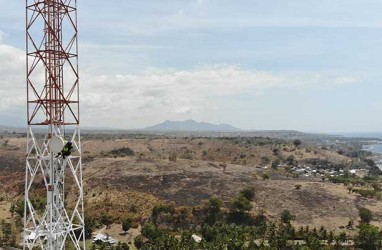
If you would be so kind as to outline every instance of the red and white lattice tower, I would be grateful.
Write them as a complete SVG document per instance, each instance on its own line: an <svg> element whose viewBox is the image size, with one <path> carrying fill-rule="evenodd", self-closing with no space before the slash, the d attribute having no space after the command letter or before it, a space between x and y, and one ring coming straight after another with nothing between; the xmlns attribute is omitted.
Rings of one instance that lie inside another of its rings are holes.
<svg viewBox="0 0 382 250"><path fill-rule="evenodd" d="M26 0L26 64L28 139L26 158L25 201L24 224L24 249L50 249L55 250L68 248L73 249L85 249L83 193L80 135L79 124L79 93L77 19L77 0ZM69 156L63 156L62 151L68 141L72 142L73 148Z"/></svg>

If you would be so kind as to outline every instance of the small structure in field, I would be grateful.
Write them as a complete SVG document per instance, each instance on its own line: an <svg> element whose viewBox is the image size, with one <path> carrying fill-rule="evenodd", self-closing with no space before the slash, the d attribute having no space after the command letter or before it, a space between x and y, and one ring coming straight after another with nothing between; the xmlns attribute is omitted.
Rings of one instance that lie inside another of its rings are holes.
<svg viewBox="0 0 382 250"><path fill-rule="evenodd" d="M98 244L105 243L109 243L107 244L113 245L117 243L117 240L116 240L111 237L110 236L99 233L93 238L92 242Z"/></svg>

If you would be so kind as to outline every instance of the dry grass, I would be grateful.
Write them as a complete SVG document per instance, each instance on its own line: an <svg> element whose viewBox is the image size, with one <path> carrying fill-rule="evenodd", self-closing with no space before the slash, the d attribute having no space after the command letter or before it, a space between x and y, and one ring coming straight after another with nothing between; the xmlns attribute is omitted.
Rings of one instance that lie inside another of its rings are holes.
<svg viewBox="0 0 382 250"><path fill-rule="evenodd" d="M338 230L340 226L345 226L350 219L358 220L358 208L364 206L372 210L375 215L375 224L382 224L382 215L379 209L382 203L371 199L362 199L354 194L349 194L343 185L336 185L318 180L289 179L271 170L265 170L271 173L271 179L266 181L261 180L264 169L256 167L264 165L262 157L267 156L272 161L281 156L285 159L290 155L294 155L298 161L303 162L312 158L324 159L337 164L349 161L347 157L326 150L316 149L309 151L303 148L297 149L291 145L273 145L237 144L233 141L227 141L215 139L175 139L86 140L83 143L86 214L99 218L103 214L109 214L116 222L128 217L137 219L149 216L154 205L161 202L174 201L179 205L192 206L201 204L213 194L218 195L228 204L239 191L246 187L255 187L254 213L264 210L269 217L277 219L285 208L296 215L296 226L308 225L314 227L324 226L329 229ZM20 185L23 181L23 171L2 171L0 177L0 197L6 195L6 199L11 199L20 194ZM14 157L23 157L24 139L10 139L7 144L14 148L19 147L21 151L4 148L0 149L0 154L15 154ZM135 152L134 156L114 158L109 154L111 150L129 147ZM174 153L177 155L177 162L169 162L169 156ZM275 147L279 147L279 156L272 153ZM0 211L0 219L10 215ZM294 189L296 184L302 184L301 190ZM0 203L0 210L4 207Z"/></svg>
<svg viewBox="0 0 382 250"><path fill-rule="evenodd" d="M159 199L151 195L134 191L110 189L97 188L87 192L85 199L86 201L86 214L95 218L100 218L103 214L111 217L115 221L121 221L126 218L131 218L140 223L141 218L150 217L153 207L157 204L162 203Z"/></svg>
<svg viewBox="0 0 382 250"><path fill-rule="evenodd" d="M4 202L0 202L0 221L3 220L10 222L12 221L12 217L10 212L9 212L11 205L11 203L9 202L2 201Z"/></svg>

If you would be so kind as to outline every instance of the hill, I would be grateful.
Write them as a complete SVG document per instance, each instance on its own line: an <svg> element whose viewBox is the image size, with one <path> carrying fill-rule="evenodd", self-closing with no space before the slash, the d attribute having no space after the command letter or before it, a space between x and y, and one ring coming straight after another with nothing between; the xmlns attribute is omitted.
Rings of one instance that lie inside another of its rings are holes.
<svg viewBox="0 0 382 250"><path fill-rule="evenodd" d="M170 121L168 120L164 122L156 125L144 128L143 130L150 131L198 131L231 132L236 132L241 131L243 130L239 129L227 124L218 124L218 125L205 122L197 122L193 120L177 121Z"/></svg>
<svg viewBox="0 0 382 250"><path fill-rule="evenodd" d="M359 219L358 208L365 207L372 211L374 217L371 223L378 226L382 225L381 200L377 197L365 197L352 190L360 190L369 195L375 187L380 190L378 177L369 178L373 183L357 176L350 176L347 185L331 181L331 174L339 174L335 180L340 180L341 170L348 169L365 169L356 173L361 175L367 172L369 162L364 157L368 156L362 149L362 143L345 138L336 140L312 139L314 135L307 135L300 146L296 146L293 139L280 139L280 134L294 138L305 135L295 131L275 131L278 138L264 137L179 137L142 134L92 134L84 134L82 142L85 210L87 218L95 223L90 227L95 233L100 232L106 233L116 239L126 242L130 240L121 230L121 222L126 218L130 218L134 225L130 232L138 233L146 225L153 223L159 227L168 230L194 230L194 225L200 227L206 218L205 207L212 195L219 197L224 205L222 212L227 219L237 196L243 189L250 188L255 192L248 211L250 218L264 217L268 223L278 222L284 210L291 211L294 216L293 225L296 229L302 227L316 230L323 226L327 232L333 231L337 234L343 232L350 236L356 235L354 229L346 228L350 220L356 228ZM13 133L4 135L0 142L0 219L14 223L16 230L21 230L21 225L16 229L16 221L21 217L11 214L11 205L18 204L23 198L25 167L24 162L26 143L25 137ZM37 192L33 194L36 201L44 201L46 194L42 176L36 176L35 181ZM73 204L71 178L65 180L67 196L66 200L69 206ZM114 223L111 229L104 227L103 217Z"/></svg>

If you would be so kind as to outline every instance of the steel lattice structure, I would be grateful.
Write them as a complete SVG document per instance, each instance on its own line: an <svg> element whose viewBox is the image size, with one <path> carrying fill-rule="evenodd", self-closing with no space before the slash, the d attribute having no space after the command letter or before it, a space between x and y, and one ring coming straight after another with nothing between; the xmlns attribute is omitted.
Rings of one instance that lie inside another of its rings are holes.
<svg viewBox="0 0 382 250"><path fill-rule="evenodd" d="M76 249L85 249L83 191L80 136L79 123L79 93L77 19L77 0L26 0L26 62L27 96L28 139L26 158L26 166L24 224L24 249L64 249L69 246ZM60 151L54 152L52 144L54 140L65 146L65 141L71 141L73 146L71 155L65 157Z"/></svg>

